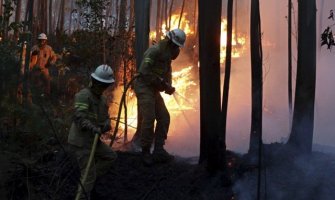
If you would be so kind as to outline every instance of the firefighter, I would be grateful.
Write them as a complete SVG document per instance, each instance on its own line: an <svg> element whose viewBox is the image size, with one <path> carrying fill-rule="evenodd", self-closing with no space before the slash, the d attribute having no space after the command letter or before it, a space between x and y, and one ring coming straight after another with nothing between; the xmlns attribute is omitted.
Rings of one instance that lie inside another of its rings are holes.
<svg viewBox="0 0 335 200"><path fill-rule="evenodd" d="M32 75L32 79L35 86L35 88L43 88L43 91L46 96L50 96L50 84L51 78L49 73L49 69L48 69L50 65L54 65L57 59L57 57L52 48L48 45L47 44L47 38L46 34L42 33L38 35L38 44L32 47L31 51L32 53L31 57L30 68L33 72Z"/></svg>
<svg viewBox="0 0 335 200"><path fill-rule="evenodd" d="M134 88L138 102L139 110L143 117L141 124L141 131L140 129L141 136L142 160L145 165L151 165L155 162L167 162L173 159L173 156L168 153L164 148L165 140L166 140L170 122L170 116L160 92L164 92L171 95L175 92L175 88L171 85L172 81L172 74L171 61L178 57L181 47L183 47L186 39L185 33L180 29L175 29L168 32L167 33L165 38L149 48L144 54L142 62L138 71L140 75L135 81ZM154 140L154 149L151 155L150 148ZM154 127L155 121L157 121L155 129Z"/></svg>
<svg viewBox="0 0 335 200"><path fill-rule="evenodd" d="M115 82L113 71L111 67L107 65L101 65L96 68L95 72L91 74L91 81L89 87L81 90L75 95L73 123L72 124L69 132L68 141L70 148L77 158L81 172L81 179L84 177L85 169L89 159L89 155L92 149L92 144L96 133L100 135L110 130L111 128L106 98L103 94L104 91ZM106 173L110 168L117 155L111 148L99 140L97 144L93 162L91 163L86 180L83 184L85 191L81 193L81 199L85 199L85 192L89 198L90 193L93 188L96 178ZM82 189L78 189L78 191Z"/></svg>

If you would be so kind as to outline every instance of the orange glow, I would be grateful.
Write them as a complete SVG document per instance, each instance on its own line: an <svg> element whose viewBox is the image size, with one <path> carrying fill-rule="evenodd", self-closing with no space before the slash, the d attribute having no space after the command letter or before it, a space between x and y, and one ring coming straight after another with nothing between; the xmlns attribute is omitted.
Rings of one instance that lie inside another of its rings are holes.
<svg viewBox="0 0 335 200"><path fill-rule="evenodd" d="M194 32L190 27L190 21L186 18L187 14L188 13L184 13L181 19L181 22L179 28L183 30L187 36L194 34ZM179 18L180 15L178 14L175 14L171 15L171 25L170 30L178 28ZM162 26L162 34L161 39L163 39L166 34L167 30L168 32L168 28L167 24L163 23ZM151 31L149 35L150 39L151 40L155 40L157 35L156 31ZM169 19L168 20L169 22Z"/></svg>
<svg viewBox="0 0 335 200"><path fill-rule="evenodd" d="M178 71L172 72L172 84L176 89L176 93L173 95L168 95L162 92L161 94L170 113L171 121L172 121L184 111L187 110L192 110L195 103L196 99L190 99L188 94L190 91L190 87L197 85L192 79L191 72L193 66L188 66ZM137 126L137 104L136 97L134 91L128 89L127 96L127 104L128 134L133 135L135 131L135 127ZM119 105L119 101L121 98L123 90L123 86L119 86L114 92L114 96L117 102L113 102L109 107L109 112L112 119L112 127L115 127L115 122L117 115ZM118 134L123 135L124 125L125 127L124 112L123 108L120 122Z"/></svg>
<svg viewBox="0 0 335 200"><path fill-rule="evenodd" d="M235 30L233 30L232 35L232 58L237 58L241 56L245 49L246 38L243 36L238 36L235 32ZM222 19L221 24L221 28L220 47L220 63L224 63L226 54L227 35L227 21L226 19Z"/></svg>

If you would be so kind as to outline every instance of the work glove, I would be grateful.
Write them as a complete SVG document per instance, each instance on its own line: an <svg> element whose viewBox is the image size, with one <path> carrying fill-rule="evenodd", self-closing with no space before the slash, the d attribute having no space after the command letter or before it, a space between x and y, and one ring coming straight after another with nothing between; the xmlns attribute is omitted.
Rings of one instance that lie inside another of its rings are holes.
<svg viewBox="0 0 335 200"><path fill-rule="evenodd" d="M108 118L104 123L101 128L101 132L104 133L111 130L111 122Z"/></svg>
<svg viewBox="0 0 335 200"><path fill-rule="evenodd" d="M166 86L166 85L163 79L162 79L158 77L157 77L153 82L152 84L155 89L161 92L163 92L165 90Z"/></svg>
<svg viewBox="0 0 335 200"><path fill-rule="evenodd" d="M165 89L165 93L171 95L175 92L175 87L174 87L169 84L167 84Z"/></svg>
<svg viewBox="0 0 335 200"><path fill-rule="evenodd" d="M39 50L34 50L32 53L33 57L35 55L37 55L39 54Z"/></svg>
<svg viewBox="0 0 335 200"><path fill-rule="evenodd" d="M92 130L93 134L96 134L101 135L102 133L101 128L99 127L93 127Z"/></svg>

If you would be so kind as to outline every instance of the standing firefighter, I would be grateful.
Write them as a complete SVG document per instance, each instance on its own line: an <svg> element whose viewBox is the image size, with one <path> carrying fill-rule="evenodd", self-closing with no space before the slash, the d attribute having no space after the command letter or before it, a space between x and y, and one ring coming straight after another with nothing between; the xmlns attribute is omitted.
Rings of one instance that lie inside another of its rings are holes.
<svg viewBox="0 0 335 200"><path fill-rule="evenodd" d="M50 76L48 67L56 62L57 58L57 57L52 48L48 45L47 44L47 38L46 34L42 33L38 35L38 44L32 47L31 51L32 53L30 66L33 71L32 76L33 86L34 84L35 89L42 88L43 88L44 92L45 95L49 96L50 94L50 84L51 78Z"/></svg>
<svg viewBox="0 0 335 200"><path fill-rule="evenodd" d="M140 76L136 81L134 87L138 102L139 110L143 116L143 120L141 123L141 133L142 159L145 165L151 165L155 162L166 162L172 160L173 156L168 153L163 147L167 138L170 121L170 116L160 92L164 92L171 95L175 92L175 88L171 86L172 80L172 76L171 61L177 58L180 51L180 47L183 47L186 39L185 33L179 29L175 29L168 32L165 38L148 49L144 54L143 60L139 69ZM153 155L150 154L150 148L153 141L155 141ZM156 126L154 130L155 119L157 122Z"/></svg>
<svg viewBox="0 0 335 200"><path fill-rule="evenodd" d="M100 141L97 137L111 129L106 100L105 96L102 95L104 91L115 82L113 72L110 66L106 65L101 65L96 68L95 72L91 74L91 82L89 87L83 89L76 94L74 105L75 109L73 121L69 132L68 141L70 147L74 152L77 158L81 172L81 181L85 191L83 191L81 187L78 188L77 197L80 195L80 199L86 199L85 194L89 197L94 185L96 178L106 173L118 155L109 147ZM88 165L90 154L95 151L95 152L93 161ZM97 140L97 145L91 145ZM90 166L87 171L86 168L87 166ZM84 173L87 173L87 177L85 177Z"/></svg>

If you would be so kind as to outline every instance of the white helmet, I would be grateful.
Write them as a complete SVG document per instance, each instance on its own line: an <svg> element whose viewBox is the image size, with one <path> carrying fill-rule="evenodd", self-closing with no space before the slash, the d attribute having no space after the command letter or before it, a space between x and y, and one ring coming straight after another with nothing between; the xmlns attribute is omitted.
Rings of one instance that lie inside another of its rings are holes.
<svg viewBox="0 0 335 200"><path fill-rule="evenodd" d="M47 37L45 33L42 33L38 35L38 39L41 40L47 40Z"/></svg>
<svg viewBox="0 0 335 200"><path fill-rule="evenodd" d="M186 39L186 35L183 30L179 29L175 29L167 32L167 36L171 41L172 39L172 42L180 47L183 47Z"/></svg>
<svg viewBox="0 0 335 200"><path fill-rule="evenodd" d="M115 82L114 75L113 71L111 67L105 64L104 64L97 67L94 73L91 73L91 77L98 81L105 83L113 83Z"/></svg>

